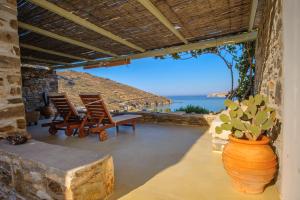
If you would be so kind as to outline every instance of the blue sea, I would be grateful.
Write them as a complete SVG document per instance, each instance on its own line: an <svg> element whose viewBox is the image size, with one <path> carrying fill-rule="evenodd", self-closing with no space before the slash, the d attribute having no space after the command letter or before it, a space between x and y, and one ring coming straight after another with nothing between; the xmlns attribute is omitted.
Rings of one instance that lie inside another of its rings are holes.
<svg viewBox="0 0 300 200"><path fill-rule="evenodd" d="M184 107L188 105L191 105L203 107L211 111L216 112L221 111L219 110L225 109L224 102L225 98L213 97L208 97L204 95L201 95L197 96L168 96L166 97L172 100L172 104L163 106L162 107L158 107L158 109L163 109L170 108L172 112L181 107Z"/></svg>

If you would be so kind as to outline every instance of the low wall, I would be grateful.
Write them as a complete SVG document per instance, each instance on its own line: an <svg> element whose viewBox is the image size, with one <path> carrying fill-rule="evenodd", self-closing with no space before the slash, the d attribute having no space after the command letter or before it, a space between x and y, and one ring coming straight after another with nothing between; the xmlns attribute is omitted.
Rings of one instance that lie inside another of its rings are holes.
<svg viewBox="0 0 300 200"><path fill-rule="evenodd" d="M30 200L40 199L47 200L54 199L58 200L65 199L71 200L76 199L106 199L112 192L114 184L114 170L112 157L102 155L92 152L58 146L32 140L23 145L13 146L6 143L3 139L0 143L0 199L32 199Z"/></svg>
<svg viewBox="0 0 300 200"><path fill-rule="evenodd" d="M137 112L136 114L142 115L143 117L138 120L138 122L143 123L163 123L172 124L183 125L204 126L209 126L215 117L215 115L197 114L187 114L179 112L171 113L165 113L145 112Z"/></svg>

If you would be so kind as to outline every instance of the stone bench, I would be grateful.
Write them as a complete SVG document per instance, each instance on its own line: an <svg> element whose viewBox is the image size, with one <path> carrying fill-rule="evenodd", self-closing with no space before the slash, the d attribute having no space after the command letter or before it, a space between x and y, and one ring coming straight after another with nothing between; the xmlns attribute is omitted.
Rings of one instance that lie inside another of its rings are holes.
<svg viewBox="0 0 300 200"><path fill-rule="evenodd" d="M17 192L17 194L27 199L66 199L70 200L77 199L104 199L112 193L114 182L114 169L112 157L93 152L44 143L34 140L29 140L26 144L14 146L9 144L4 140L0 140L0 181L3 187L0 187L0 193L8 190Z"/></svg>

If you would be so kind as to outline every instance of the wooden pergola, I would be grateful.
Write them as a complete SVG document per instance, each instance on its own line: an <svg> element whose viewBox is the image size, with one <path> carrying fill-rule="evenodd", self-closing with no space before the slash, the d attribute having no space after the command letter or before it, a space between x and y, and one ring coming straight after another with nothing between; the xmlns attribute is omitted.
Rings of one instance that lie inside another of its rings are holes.
<svg viewBox="0 0 300 200"><path fill-rule="evenodd" d="M18 0L18 7L19 33L22 63L45 65L56 69L81 66L92 67L105 67L128 63L130 59L134 59L157 56L217 46L222 44L237 43L256 39L256 30L260 21L265 0L150 0L105 0L101 1L93 0Z"/></svg>

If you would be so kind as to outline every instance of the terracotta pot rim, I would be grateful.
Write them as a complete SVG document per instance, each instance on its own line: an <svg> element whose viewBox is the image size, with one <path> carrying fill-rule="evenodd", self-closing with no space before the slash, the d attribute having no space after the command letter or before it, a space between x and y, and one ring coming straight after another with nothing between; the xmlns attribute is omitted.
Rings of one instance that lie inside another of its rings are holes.
<svg viewBox="0 0 300 200"><path fill-rule="evenodd" d="M266 136L263 136L261 140L256 141L248 140L240 139L236 138L231 135L229 135L229 140L232 142L244 144L253 145L264 145L269 144L270 140L270 138Z"/></svg>

